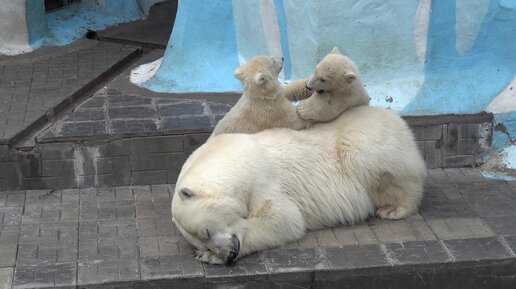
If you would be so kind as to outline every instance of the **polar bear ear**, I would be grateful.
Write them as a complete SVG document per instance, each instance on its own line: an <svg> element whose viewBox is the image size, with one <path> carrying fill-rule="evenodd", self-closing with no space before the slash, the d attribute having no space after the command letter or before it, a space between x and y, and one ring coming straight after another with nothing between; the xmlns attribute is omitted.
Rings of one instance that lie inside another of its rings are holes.
<svg viewBox="0 0 516 289"><path fill-rule="evenodd" d="M194 196L194 192L188 188L184 187L186 188L181 188L178 193L182 200L184 200L192 198Z"/></svg>
<svg viewBox="0 0 516 289"><path fill-rule="evenodd" d="M347 72L345 75L345 78L348 83L349 84L350 84L357 78L355 73L351 72Z"/></svg>
<svg viewBox="0 0 516 289"><path fill-rule="evenodd" d="M266 82L266 75L262 73L257 73L259 74L256 74L254 78L254 82L258 85L261 85Z"/></svg>
<svg viewBox="0 0 516 289"><path fill-rule="evenodd" d="M240 79L241 79L242 74L242 70L239 68L235 70L233 75L234 75L235 78Z"/></svg>
<svg viewBox="0 0 516 289"><path fill-rule="evenodd" d="M338 54L340 55L341 53L339 49L337 48L339 47L335 47L331 50L330 54Z"/></svg>

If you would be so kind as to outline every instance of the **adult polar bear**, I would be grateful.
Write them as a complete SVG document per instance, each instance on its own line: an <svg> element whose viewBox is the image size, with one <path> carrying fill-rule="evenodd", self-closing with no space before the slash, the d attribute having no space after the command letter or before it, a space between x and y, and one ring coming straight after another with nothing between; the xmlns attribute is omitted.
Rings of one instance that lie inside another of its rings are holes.
<svg viewBox="0 0 516 289"><path fill-rule="evenodd" d="M172 214L175 223L187 240L199 249L194 255L203 262L216 263L230 263L241 256L301 239L306 230L362 221L374 213L383 218L398 219L406 216L415 211L422 197L422 185L425 174L425 166L409 128L399 116L386 109L364 106L349 109L332 122L317 124L305 130L298 131L281 128L267 130L254 135L236 134L223 134L211 139L192 154L183 166L177 182L172 204Z"/></svg>

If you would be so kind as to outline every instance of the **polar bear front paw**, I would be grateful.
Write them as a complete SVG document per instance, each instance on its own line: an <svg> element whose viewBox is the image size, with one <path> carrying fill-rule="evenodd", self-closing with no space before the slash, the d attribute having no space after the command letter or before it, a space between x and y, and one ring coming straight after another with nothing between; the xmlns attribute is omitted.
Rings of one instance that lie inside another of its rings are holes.
<svg viewBox="0 0 516 289"><path fill-rule="evenodd" d="M297 108L297 112L301 118L306 120L317 119L317 112L313 109L313 105L312 105L306 101L302 101L298 104Z"/></svg>
<svg viewBox="0 0 516 289"><path fill-rule="evenodd" d="M224 260L223 260L218 256L216 254L209 250L196 250L194 253L194 257L198 260L205 263L214 264L225 264Z"/></svg>

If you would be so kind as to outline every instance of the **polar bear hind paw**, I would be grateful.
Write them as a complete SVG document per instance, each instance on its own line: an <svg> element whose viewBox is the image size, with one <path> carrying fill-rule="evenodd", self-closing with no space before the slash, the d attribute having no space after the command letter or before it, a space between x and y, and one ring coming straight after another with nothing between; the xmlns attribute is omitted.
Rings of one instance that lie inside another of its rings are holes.
<svg viewBox="0 0 516 289"><path fill-rule="evenodd" d="M385 205L376 209L376 216L383 219L391 219L393 220L405 218L409 213L407 209L401 206L389 205Z"/></svg>
<svg viewBox="0 0 516 289"><path fill-rule="evenodd" d="M216 254L209 250L196 250L193 255L198 260L205 263L214 264L225 264L224 260L223 260L218 256Z"/></svg>

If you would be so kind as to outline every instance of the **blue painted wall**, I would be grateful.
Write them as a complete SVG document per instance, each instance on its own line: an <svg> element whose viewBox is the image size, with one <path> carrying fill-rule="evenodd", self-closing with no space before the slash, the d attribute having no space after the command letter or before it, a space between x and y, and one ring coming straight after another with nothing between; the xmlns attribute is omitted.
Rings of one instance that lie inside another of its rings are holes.
<svg viewBox="0 0 516 289"><path fill-rule="evenodd" d="M240 89L231 72L247 59L258 54L274 55L281 54L287 58L283 76L285 80L304 78L311 74L315 65L336 45L358 63L365 84L372 98L372 105L388 107L405 115L466 114L487 111L494 113L496 124L502 124L503 131L497 131L494 136L495 146L499 148L515 142L516 134L516 80L516 0L391 0L344 0L308 1L286 0L260 1L181 1L175 25L160 71L145 85L152 90L184 93L189 92L235 91Z"/></svg>
<svg viewBox="0 0 516 289"><path fill-rule="evenodd" d="M516 37L516 1L512 1L513 6L505 6L503 2L510 1L492 0L490 4L479 31L471 48L463 55L459 55L456 46L456 14L457 8L454 1L433 1L428 36L428 44L426 52L425 75L424 85L414 99L401 112L410 115L444 113L475 113L483 111L489 104L511 81L516 74L516 40L510 41Z"/></svg>
<svg viewBox="0 0 516 289"><path fill-rule="evenodd" d="M240 90L240 83L232 76L235 68L239 66L235 29L233 19L232 2L225 0L204 0L190 1L186 0L180 2L172 34L161 66L157 73L145 86L153 90L161 92L165 91L174 92L197 92L201 91L212 92L235 91Z"/></svg>

